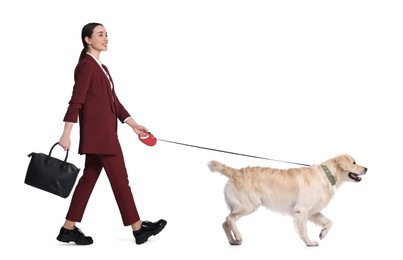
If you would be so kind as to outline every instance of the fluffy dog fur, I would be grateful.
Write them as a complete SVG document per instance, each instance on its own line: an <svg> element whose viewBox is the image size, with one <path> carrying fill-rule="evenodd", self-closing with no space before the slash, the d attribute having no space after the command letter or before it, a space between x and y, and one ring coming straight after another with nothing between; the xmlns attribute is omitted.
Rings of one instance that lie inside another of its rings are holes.
<svg viewBox="0 0 403 260"><path fill-rule="evenodd" d="M222 226L231 245L239 245L243 242L241 235L235 223L242 217L254 213L261 205L276 212L292 215L297 233L307 246L319 246L318 242L309 238L307 234L307 221L311 221L322 228L318 238L323 239L327 234L333 222L322 214L321 210L327 207L335 192L333 187L322 166L327 166L334 179L336 188L340 187L345 181L360 182L361 176L367 172L367 168L356 164L354 160L350 155L342 154L328 160L319 165L286 169L279 169L264 167L249 167L236 169L216 161L209 161L208 166L212 172L219 172L229 178L224 190L225 200L230 212Z"/></svg>

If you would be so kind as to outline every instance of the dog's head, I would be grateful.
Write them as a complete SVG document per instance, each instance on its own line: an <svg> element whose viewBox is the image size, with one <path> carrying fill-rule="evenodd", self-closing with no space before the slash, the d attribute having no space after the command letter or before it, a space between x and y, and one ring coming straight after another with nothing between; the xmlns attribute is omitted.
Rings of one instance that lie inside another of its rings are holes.
<svg viewBox="0 0 403 260"><path fill-rule="evenodd" d="M361 175L366 174L367 168L363 166L357 164L353 158L353 157L347 154L342 154L326 161L324 164L330 169L331 169L331 173L334 177L336 181L336 185L338 186L347 181L355 182L359 182L362 180Z"/></svg>

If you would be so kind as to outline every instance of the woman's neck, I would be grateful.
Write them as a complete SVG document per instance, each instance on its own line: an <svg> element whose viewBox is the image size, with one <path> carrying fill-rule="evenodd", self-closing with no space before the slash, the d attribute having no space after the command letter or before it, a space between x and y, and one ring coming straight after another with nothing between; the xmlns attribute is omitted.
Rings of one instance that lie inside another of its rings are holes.
<svg viewBox="0 0 403 260"><path fill-rule="evenodd" d="M92 56L98 60L99 60L100 52L101 51L96 51L92 49L91 49L87 51L88 53L92 55Z"/></svg>

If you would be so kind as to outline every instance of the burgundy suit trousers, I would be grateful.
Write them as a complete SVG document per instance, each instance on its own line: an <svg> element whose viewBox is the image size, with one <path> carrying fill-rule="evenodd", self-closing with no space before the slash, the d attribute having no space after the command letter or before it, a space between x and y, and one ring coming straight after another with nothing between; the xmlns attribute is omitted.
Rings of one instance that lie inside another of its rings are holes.
<svg viewBox="0 0 403 260"><path fill-rule="evenodd" d="M129 182L123 155L120 145L115 155L104 155L86 154L85 165L82 176L79 180L74 191L66 219L75 222L81 222L90 196L103 168L104 168L108 178L123 221L124 226L130 225L136 222L140 219L129 184Z"/></svg>

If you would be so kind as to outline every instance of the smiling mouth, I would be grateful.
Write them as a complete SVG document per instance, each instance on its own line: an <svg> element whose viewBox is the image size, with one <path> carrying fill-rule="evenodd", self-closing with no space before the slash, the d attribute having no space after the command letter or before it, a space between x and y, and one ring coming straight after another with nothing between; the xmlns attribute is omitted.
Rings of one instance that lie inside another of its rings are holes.
<svg viewBox="0 0 403 260"><path fill-rule="evenodd" d="M359 182L363 179L356 174L351 172L347 175L351 178L351 179L357 182Z"/></svg>

